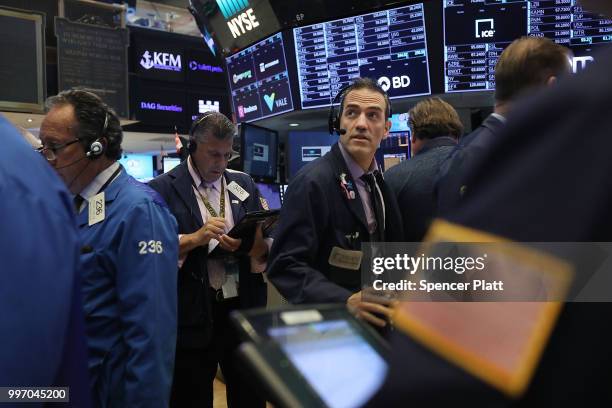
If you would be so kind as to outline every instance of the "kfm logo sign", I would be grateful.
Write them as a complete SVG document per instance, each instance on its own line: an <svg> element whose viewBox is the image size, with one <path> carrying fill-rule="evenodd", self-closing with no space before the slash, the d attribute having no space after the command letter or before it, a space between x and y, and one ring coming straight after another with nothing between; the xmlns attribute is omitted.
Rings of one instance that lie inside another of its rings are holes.
<svg viewBox="0 0 612 408"><path fill-rule="evenodd" d="M248 31L250 31L259 26L259 24L252 8L245 9L248 7L248 0L216 0L218 6L224 16L233 38L237 38Z"/></svg>
<svg viewBox="0 0 612 408"><path fill-rule="evenodd" d="M180 55L176 55L169 53L156 52L150 53L147 49L143 54L139 64L145 69L148 70L152 68L165 70L176 71L181 71L182 68L181 57Z"/></svg>
<svg viewBox="0 0 612 408"><path fill-rule="evenodd" d="M475 21L475 38L492 38L495 34L494 19L480 19Z"/></svg>
<svg viewBox="0 0 612 408"><path fill-rule="evenodd" d="M405 75L395 76L391 78L391 79L385 76L380 77L377 82L385 92L388 92L391 88L395 89L404 88L410 86L411 81L409 76Z"/></svg>

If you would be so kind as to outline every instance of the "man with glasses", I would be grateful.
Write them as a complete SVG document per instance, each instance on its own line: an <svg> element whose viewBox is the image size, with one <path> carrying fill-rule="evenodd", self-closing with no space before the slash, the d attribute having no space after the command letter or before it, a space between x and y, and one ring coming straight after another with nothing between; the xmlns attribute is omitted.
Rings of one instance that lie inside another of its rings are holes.
<svg viewBox="0 0 612 408"><path fill-rule="evenodd" d="M58 173L73 195L80 243L83 294L88 345L90 382L95 405L102 407L165 407L169 402L176 334L176 262L178 258L177 224L163 201L154 191L130 177L117 161L121 154L122 132L118 117L98 96L86 90L69 90L47 100L49 110L39 130L42 146L39 150Z"/></svg>
<svg viewBox="0 0 612 408"><path fill-rule="evenodd" d="M229 323L229 313L235 309L262 306L266 305L266 286L260 273L252 273L251 258L259 258L267 253L267 248L259 228L250 236L237 239L225 235L247 212L261 210L263 201L253 179L245 173L226 169L231 156L235 127L223 114L212 112L203 115L193 123L190 130L189 157L171 171L155 179L149 184L165 198L179 225L180 254L178 278L179 318L177 350L171 403L172 407L213 407L213 384L218 362L226 379L228 407L256 406L263 407L265 402L256 397L240 377L238 368L234 366L233 355L239 342ZM222 251L223 256L208 255L213 251Z"/></svg>

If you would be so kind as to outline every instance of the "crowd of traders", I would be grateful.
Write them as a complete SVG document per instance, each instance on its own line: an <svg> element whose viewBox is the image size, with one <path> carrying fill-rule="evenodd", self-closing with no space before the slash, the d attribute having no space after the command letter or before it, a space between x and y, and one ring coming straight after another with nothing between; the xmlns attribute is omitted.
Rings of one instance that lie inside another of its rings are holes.
<svg viewBox="0 0 612 408"><path fill-rule="evenodd" d="M36 153L7 121L0 117L0 132L5 142L0 161L3 224L0 241L4 265L0 280L0 304L5 312L2 335L0 386L68 385L73 406L132 407L143 406L212 406L214 378L219 364L226 380L228 406L265 406L265 400L242 374L232 355L240 341L229 323L229 313L234 309L266 306L266 285L272 283L290 303L345 303L356 316L377 327L389 326L393 305L389 300L362 297L359 251L363 242L420 242L436 217L519 241L611 241L609 133L612 55L603 53L591 68L573 77L567 49L543 38L521 38L506 48L496 67L496 110L476 129L466 136L454 107L438 98L423 99L410 110L411 144L414 157L381 174L374 156L379 144L389 134L391 105L386 93L373 81L362 77L341 92L338 112L333 111L329 127L341 137L328 154L304 167L290 183L277 227L271 232L257 227L239 239L226 234L248 212L268 208L249 174L227 169L236 128L220 113L207 113L192 123L187 158L173 170L144 185L131 178L120 165L122 133L118 117L95 93L81 89L67 90L47 100L48 111L40 129L40 146ZM564 310L532 384L520 402L571 405L582 401L584 391L608 403L612 395L605 381L610 364L609 304L568 304ZM428 406L453 403L462 395L474 405L511 404L508 398L420 346L407 335L394 331L389 337L393 356L388 378L371 406L398 406L402 400ZM612 14L608 2L592 0L585 5ZM538 222L525 226L525 213Z"/></svg>

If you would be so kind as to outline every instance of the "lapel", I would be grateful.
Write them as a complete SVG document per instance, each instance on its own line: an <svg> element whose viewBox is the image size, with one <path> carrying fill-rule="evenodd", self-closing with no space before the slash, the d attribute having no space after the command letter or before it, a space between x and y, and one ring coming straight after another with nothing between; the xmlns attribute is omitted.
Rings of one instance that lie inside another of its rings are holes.
<svg viewBox="0 0 612 408"><path fill-rule="evenodd" d="M228 190L228 197L230 201L234 223L236 226L240 220L245 216L246 212L246 202L250 197L241 202L232 192ZM224 173L224 177L226 181L226 188L231 182L235 182L239 185L250 194L252 194L244 183L241 183L240 177L238 177L238 173L233 173L226 170Z"/></svg>
<svg viewBox="0 0 612 408"><path fill-rule="evenodd" d="M126 183L128 182L129 176L124 168L122 170L115 180L104 190L105 196L105 213L106 211L105 217L108 217L109 213L108 208L109 208L109 204L115 200L119 192ZM77 224L79 228L83 227L88 225L89 215L89 204L88 201L84 208L77 216Z"/></svg>
<svg viewBox="0 0 612 408"><path fill-rule="evenodd" d="M359 192L347 166L338 145L339 142L332 146L332 148L330 156L334 173L335 187L339 190L343 200L353 214L367 231L368 226L364 210ZM343 191L341 185L340 173L346 174L346 181L351 182L355 193L355 199L349 199Z"/></svg>
<svg viewBox="0 0 612 408"><path fill-rule="evenodd" d="M184 160L180 165L176 167L176 171L171 171L170 176L174 178L171 183L180 198L183 202L185 206L193 216L192 219L195 219L197 226L197 230L203 226L203 221L193 188L192 179L188 169L187 160Z"/></svg>
<svg viewBox="0 0 612 408"><path fill-rule="evenodd" d="M480 125L488 129L494 134L496 134L500 132L504 126L504 122L492 115L490 115L483 121L484 122Z"/></svg>

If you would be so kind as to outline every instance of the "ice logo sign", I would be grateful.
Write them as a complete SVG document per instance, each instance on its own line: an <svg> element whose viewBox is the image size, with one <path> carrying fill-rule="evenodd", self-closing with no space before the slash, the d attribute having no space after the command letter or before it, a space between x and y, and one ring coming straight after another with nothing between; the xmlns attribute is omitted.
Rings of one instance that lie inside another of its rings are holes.
<svg viewBox="0 0 612 408"><path fill-rule="evenodd" d="M571 61L573 72L573 73L577 73L581 71L586 68L586 66L594 61L594 58L591 56L581 56L577 57L573 57Z"/></svg>
<svg viewBox="0 0 612 408"><path fill-rule="evenodd" d="M491 38L495 35L494 19L479 19L475 21L475 34L476 38Z"/></svg>

